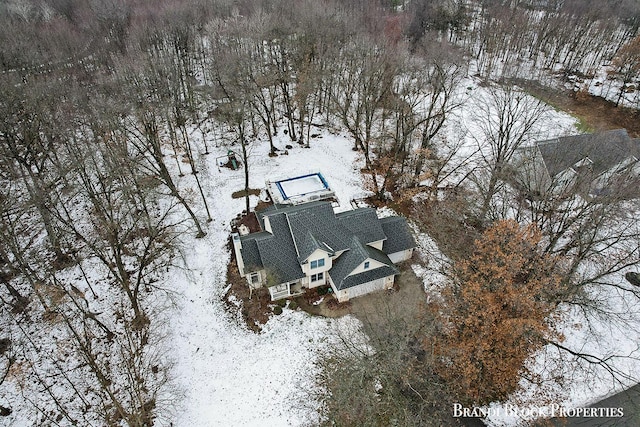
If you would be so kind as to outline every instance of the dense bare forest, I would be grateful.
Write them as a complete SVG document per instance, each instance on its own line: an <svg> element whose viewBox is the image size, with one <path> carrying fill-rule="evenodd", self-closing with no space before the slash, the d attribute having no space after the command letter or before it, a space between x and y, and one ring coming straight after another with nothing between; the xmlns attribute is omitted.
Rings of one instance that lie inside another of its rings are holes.
<svg viewBox="0 0 640 427"><path fill-rule="evenodd" d="M218 216L217 199L207 194L207 170L200 158L223 147L239 153L245 212L251 211L251 152L258 143L269 145L268 156L282 156L290 143L309 148L320 131L343 132L361 161L362 178L370 204L391 206L410 217L421 231L431 234L450 261L445 272L449 288L409 320L390 311L383 322L363 326L374 352L363 352L348 338L319 362L321 391L309 392L319 403L321 425L448 425L453 401L477 406L504 400L526 381L539 381L525 360L546 345L555 348L558 356L601 366L619 383L633 378L611 362L619 356L588 354L564 342L559 307L577 307L589 322L606 317L628 326L630 312L613 313L594 289L614 288L629 298L640 297L638 289L621 284L615 275L638 263L636 201L628 195L638 181L622 179L612 193L583 198L570 191L543 197L518 186L511 166L518 150L545 135L543 122L553 109L525 92L526 82L587 97L594 90L621 109L640 109L640 4L633 0L531 0L297 1L277 0L3 0L0 4L0 300L0 416L23 425L173 425L181 404L173 383L167 314L181 297L167 273L187 268L184 262L195 239L205 239L214 223L226 225L240 211ZM472 128L452 139L452 119L469 99L466 82L473 77L488 93L473 109ZM463 147L464 136L476 145Z"/></svg>

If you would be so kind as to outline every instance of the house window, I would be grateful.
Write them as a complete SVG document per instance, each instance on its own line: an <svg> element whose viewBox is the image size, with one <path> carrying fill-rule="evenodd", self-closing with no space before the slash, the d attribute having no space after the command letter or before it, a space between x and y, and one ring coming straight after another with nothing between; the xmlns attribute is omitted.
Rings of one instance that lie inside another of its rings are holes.
<svg viewBox="0 0 640 427"><path fill-rule="evenodd" d="M311 282L313 282L322 281L324 278L324 273L320 272L322 273L319 273L311 275Z"/></svg>
<svg viewBox="0 0 640 427"><path fill-rule="evenodd" d="M367 260L364 264L364 269L368 269L370 266L370 262L368 261Z"/></svg>
<svg viewBox="0 0 640 427"><path fill-rule="evenodd" d="M251 273L250 278L251 285L252 284L256 284L260 282L260 277L259 273Z"/></svg>
<svg viewBox="0 0 640 427"><path fill-rule="evenodd" d="M322 267L325 265L325 261L324 258L316 260L312 261L311 262L311 269Z"/></svg>

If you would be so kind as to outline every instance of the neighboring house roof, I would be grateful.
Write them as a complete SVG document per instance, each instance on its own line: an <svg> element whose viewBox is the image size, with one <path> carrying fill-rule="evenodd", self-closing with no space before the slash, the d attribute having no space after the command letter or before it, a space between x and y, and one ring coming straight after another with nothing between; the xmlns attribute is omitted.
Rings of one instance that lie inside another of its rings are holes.
<svg viewBox="0 0 640 427"><path fill-rule="evenodd" d="M385 277L398 272L386 253L394 253L381 251L368 245L380 241L391 241L387 248L402 250L415 246L404 218L393 217L379 220L373 208L363 208L343 213L335 214L330 202L320 201L291 206L275 205L256 213L262 228L267 216L273 233L265 232L254 233L241 237L242 246L241 253L247 271L267 270L281 283L294 281L304 277L301 267L313 252L320 249L332 255L344 251L333 263L329 274L339 290L375 279L368 279L379 274L386 273ZM377 273L349 275L356 267L370 257L386 266L382 268L375 268Z"/></svg>
<svg viewBox="0 0 640 427"><path fill-rule="evenodd" d="M415 241L409 230L405 218L393 216L380 219L380 225L388 239L384 241L382 250L386 254L390 254L402 251L416 247Z"/></svg>
<svg viewBox="0 0 640 427"><path fill-rule="evenodd" d="M590 171L596 176L612 168L632 156L640 159L640 139L631 139L624 128L597 133L562 137L537 143L549 175L553 177L588 158Z"/></svg>

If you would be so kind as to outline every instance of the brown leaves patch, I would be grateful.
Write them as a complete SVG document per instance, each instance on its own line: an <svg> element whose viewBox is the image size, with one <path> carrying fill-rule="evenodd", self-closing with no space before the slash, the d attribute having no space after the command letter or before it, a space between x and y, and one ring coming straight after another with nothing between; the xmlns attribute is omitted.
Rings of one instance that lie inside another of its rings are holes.
<svg viewBox="0 0 640 427"><path fill-rule="evenodd" d="M555 273L557 260L542 254L538 247L541 240L541 232L534 226L521 227L514 221L507 220L498 222L487 230L475 243L473 254L470 258L457 262L453 269L453 283L443 294L443 302L434 308L443 321L443 328L436 345L436 351L440 358L439 374L455 387L461 401L466 403L483 404L504 399L517 389L520 378L528 372L524 362L550 339L561 339L554 329L556 304L553 297L559 292L560 276Z"/></svg>

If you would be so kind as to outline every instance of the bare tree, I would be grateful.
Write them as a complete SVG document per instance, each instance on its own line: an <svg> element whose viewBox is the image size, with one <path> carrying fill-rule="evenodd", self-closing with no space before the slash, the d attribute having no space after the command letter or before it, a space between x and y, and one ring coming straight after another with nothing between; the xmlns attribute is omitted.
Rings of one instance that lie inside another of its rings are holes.
<svg viewBox="0 0 640 427"><path fill-rule="evenodd" d="M248 76L246 71L251 58L247 53L247 48L254 47L251 45L247 46L245 40L227 38L225 45L220 45L218 61L213 64L210 71L210 80L215 83L216 88L223 94L222 99L214 101L215 114L218 119L228 124L235 135L235 139L240 145L241 149L244 174L245 212L250 213L249 192L250 188L249 179L250 174L248 152L249 141L246 127L253 122L251 103L254 98L255 92L263 89L250 84L252 77Z"/></svg>
<svg viewBox="0 0 640 427"><path fill-rule="evenodd" d="M44 423L58 423L64 419L70 423L81 423L87 425L120 422L139 427L151 425L157 411L156 402L166 381L164 362L147 344L162 339L149 325L134 324L115 298L113 307L101 306L95 300L90 302L78 287L58 277L60 272L30 269L22 271L22 277L33 285L43 305L37 309L47 320L41 323L26 318L14 317L12 326L17 347L16 359L26 368L35 387L27 386L24 399L42 416L37 417ZM48 334L52 332L51 324L54 332L60 347Z"/></svg>
<svg viewBox="0 0 640 427"><path fill-rule="evenodd" d="M59 142L64 136L66 130L60 128L54 99L61 89L58 83L46 83L27 87L19 91L14 79L8 78L2 83L4 119L0 125L0 149L3 155L2 168L6 178L21 181L32 205L39 215L51 249L61 264L67 260L55 222L51 215L51 202L47 193L53 189L64 176L64 172L59 170L59 161L56 153L59 148Z"/></svg>
<svg viewBox="0 0 640 427"><path fill-rule="evenodd" d="M30 302L30 294L16 286L11 280L20 273L20 266L16 264L15 253L20 254L19 245L17 241L20 237L25 238L30 235L25 226L29 211L20 200L21 193L11 186L6 189L0 195L0 281L6 290L7 296L0 294L0 299L6 307L11 307L12 312L17 313L23 312L27 307ZM21 224L26 229L21 229Z"/></svg>
<svg viewBox="0 0 640 427"><path fill-rule="evenodd" d="M626 92L629 90L629 84L640 81L640 36L638 36L626 44L617 53L613 60L614 72L609 74L620 78L621 84L616 101L616 106L620 105Z"/></svg>
<svg viewBox="0 0 640 427"><path fill-rule="evenodd" d="M456 58L456 53L452 51L447 44L429 44L423 43L418 47L420 55L426 57L426 72L418 80L422 89L426 94L419 107L417 126L420 135L417 160L415 160L414 177L419 177L423 170L425 159L429 154L437 156L435 152L437 148L433 141L444 125L449 113L459 107L462 103L462 98L454 93L459 86L464 73L464 70Z"/></svg>
<svg viewBox="0 0 640 427"><path fill-rule="evenodd" d="M133 321L142 324L149 322L138 302L145 285L145 277L154 266L156 260L170 253L171 235L171 224L164 221L171 210L156 213L151 198L154 189L147 186L147 176L141 174L140 163L134 163L128 155L127 141L117 140L113 134L96 135L93 129L84 133L80 139L67 144L69 155L76 165L73 171L81 185L81 192L89 199L90 218L82 218L67 208L68 202L58 213L58 219L65 224L66 230L82 243L109 271L118 287L126 294L134 315ZM87 223L93 225L94 229L87 233ZM85 148L86 141L90 142L90 151ZM134 158L136 162L142 160Z"/></svg>
<svg viewBox="0 0 640 427"><path fill-rule="evenodd" d="M148 345L161 338L151 325L150 314L157 316L147 298L159 269L168 267L172 259L173 225L167 221L167 215L154 202L153 182L145 173L144 160L128 147L128 141L119 139L98 121L85 121L76 116L75 124L79 126L57 155L68 174L66 187L56 186L46 195L52 200L50 212L68 242L73 243L75 261L84 281L53 263L38 247L33 230L25 233L33 219L26 217L21 208L3 209L1 219L3 238L11 265L17 274L7 279L12 287L27 288L37 298L30 305L31 316L9 315L8 320L16 338L16 358L27 370L36 387L26 392L28 402L42 414L41 422L59 423L63 419L70 423L91 425L124 422L131 426L150 426L156 413L156 401L166 380L164 362ZM91 291L93 298L84 295Z"/></svg>
<svg viewBox="0 0 640 427"><path fill-rule="evenodd" d="M537 130L536 125L548 110L547 106L539 100L528 95L518 87L510 87L490 86L488 90L488 99L476 100L472 128L468 130L477 143L480 155L479 162L479 168L473 178L482 201L479 213L480 220L484 221L490 218L495 219L500 217L499 212L492 212L492 200L504 185L508 165L519 148L537 138Z"/></svg>
<svg viewBox="0 0 640 427"><path fill-rule="evenodd" d="M353 310L364 325L362 329L350 328L339 329L337 335L339 343L325 353L321 361L323 371L320 377L321 383L326 389L319 398L323 404L322 413L325 419L322 425L388 425L423 426L458 425L450 415L451 395L447 387L435 374L433 368L435 364L434 354L429 348L433 343L434 333L437 327L429 313L420 312L424 309L419 303L400 306L386 299L376 304L363 304Z"/></svg>
<svg viewBox="0 0 640 427"><path fill-rule="evenodd" d="M292 142L298 140L296 131L295 120L296 116L295 112L296 108L294 100L294 86L295 84L290 53L294 49L292 42L294 35L290 33L290 28L284 27L277 24L269 31L264 35L268 37L266 53L269 67L273 70L281 99L281 104L284 109L284 116L287 122L287 131ZM272 17L274 20L279 18Z"/></svg>
<svg viewBox="0 0 640 427"><path fill-rule="evenodd" d="M385 189L379 184L375 165L374 148L376 143L379 139L384 108L392 97L393 80L398 71L397 57L380 46L371 45L369 40L361 38L352 41L349 46L345 47L340 63L336 64L336 71L338 79L333 90L333 112L354 139L354 149L361 150L365 161L365 167L372 183L371 188L379 199L384 199Z"/></svg>

